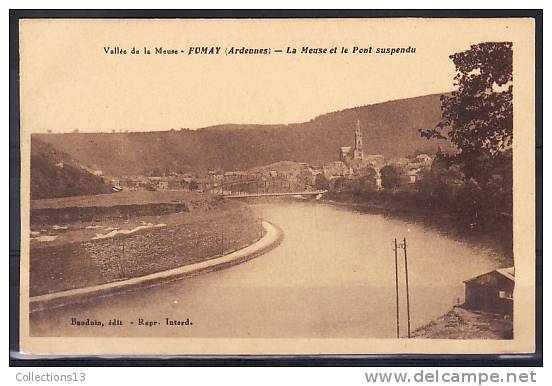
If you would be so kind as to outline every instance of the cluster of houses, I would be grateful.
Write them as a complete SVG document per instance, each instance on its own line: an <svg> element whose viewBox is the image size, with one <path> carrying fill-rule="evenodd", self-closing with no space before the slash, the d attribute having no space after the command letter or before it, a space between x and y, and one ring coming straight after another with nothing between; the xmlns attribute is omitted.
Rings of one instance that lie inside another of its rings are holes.
<svg viewBox="0 0 552 386"><path fill-rule="evenodd" d="M339 148L339 161L335 161L325 164L321 171L329 182L331 187L333 182L342 177L351 179L365 175L368 168L372 168L375 173L376 188L382 189L382 181L381 170L386 166L394 166L401 174L404 181L408 184L415 184L423 178L423 171L431 167L434 157L426 154L419 154L412 158L397 158L386 160L384 156L380 154L364 154L362 133L359 120L357 122L355 136L354 147L347 146Z"/></svg>
<svg viewBox="0 0 552 386"><path fill-rule="evenodd" d="M126 191L149 190L155 191L156 190L196 190L194 183L196 177L190 174L182 175L178 175L165 176L147 176L143 175L125 176L118 178L113 178L109 180L115 187Z"/></svg>
<svg viewBox="0 0 552 386"><path fill-rule="evenodd" d="M313 166L306 163L285 161L264 167L246 171L233 171L211 170L202 174L184 174L172 173L162 176L151 176L139 175L116 178L103 177L111 183L114 191L153 190L179 190L217 193L248 192L252 193L267 192L305 191L315 188L317 175L322 174L329 183L330 187L341 177L348 179L352 179L366 175L368 168L373 169L372 176L375 171L375 183L378 189L382 189L381 171L385 166L392 165L401 171L404 181L409 184L415 184L422 178L424 170L430 167L434 158L426 154L419 154L413 158L398 158L386 160L384 156L379 154L364 154L362 132L358 121L354 138L354 147L347 146L339 148L339 160L329 162L320 166ZM102 176L101 171L93 170L94 174Z"/></svg>
<svg viewBox="0 0 552 386"><path fill-rule="evenodd" d="M237 191L244 192L293 191L291 189L299 189L299 185L294 173L272 170L261 172L230 171L224 172L210 170L204 174L181 174L173 173L167 176L146 176L142 175L128 176L110 179L110 183L114 186L114 189L127 191L146 190L160 191L165 190L176 190L206 192L218 194L229 193Z"/></svg>
<svg viewBox="0 0 552 386"><path fill-rule="evenodd" d="M372 168L376 174L376 182L378 189L382 189L381 170L386 166L392 166L398 169L403 176L406 183L411 184L415 184L423 178L423 171L431 167L434 158L426 154L420 154L412 159L404 158L395 158L386 160L383 155L367 155L359 162L351 162L351 160L346 158L331 162L324 165L321 172L331 183L340 177L351 178L359 177L365 175L367 168Z"/></svg>

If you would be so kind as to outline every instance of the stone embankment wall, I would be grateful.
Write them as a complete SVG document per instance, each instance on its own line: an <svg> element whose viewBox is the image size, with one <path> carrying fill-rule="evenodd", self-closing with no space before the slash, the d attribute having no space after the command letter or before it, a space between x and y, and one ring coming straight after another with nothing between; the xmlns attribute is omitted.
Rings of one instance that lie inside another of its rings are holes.
<svg viewBox="0 0 552 386"><path fill-rule="evenodd" d="M212 210L182 213L183 223L147 229L128 234L120 234L113 237L48 246L31 247L30 268L31 296L111 282L140 276L202 261L242 248L259 239L262 235L262 223L247 204L234 202L227 202Z"/></svg>

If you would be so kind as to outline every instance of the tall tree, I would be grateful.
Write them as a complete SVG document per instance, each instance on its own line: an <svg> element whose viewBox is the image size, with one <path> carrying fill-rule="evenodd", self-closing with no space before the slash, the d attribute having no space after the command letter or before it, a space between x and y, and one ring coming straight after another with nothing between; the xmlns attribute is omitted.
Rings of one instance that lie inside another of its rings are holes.
<svg viewBox="0 0 552 386"><path fill-rule="evenodd" d="M457 73L454 79L454 85L458 88L449 95L441 96L442 121L434 128L421 131L421 135L429 139L434 138L448 139L460 150L459 157L462 161L472 161L480 157L492 157L511 147L513 130L512 97L513 82L512 67L512 42L490 42L473 45L469 50L457 53L450 56L456 68Z"/></svg>
<svg viewBox="0 0 552 386"><path fill-rule="evenodd" d="M386 189L394 189L398 188L401 184L401 171L398 167L391 165L386 165L380 170L382 187Z"/></svg>
<svg viewBox="0 0 552 386"><path fill-rule="evenodd" d="M317 174L315 178L315 185L316 189L321 190L325 190L329 189L329 182L327 178L321 173L319 174Z"/></svg>

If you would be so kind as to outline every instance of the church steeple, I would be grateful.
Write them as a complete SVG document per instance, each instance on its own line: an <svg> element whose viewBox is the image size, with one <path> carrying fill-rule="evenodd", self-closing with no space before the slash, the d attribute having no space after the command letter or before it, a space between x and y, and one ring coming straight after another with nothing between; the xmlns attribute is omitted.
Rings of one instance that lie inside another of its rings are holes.
<svg viewBox="0 0 552 386"><path fill-rule="evenodd" d="M355 144L354 148L353 157L356 160L363 160L363 147L362 134L360 126L360 122L358 119L357 122L355 133Z"/></svg>

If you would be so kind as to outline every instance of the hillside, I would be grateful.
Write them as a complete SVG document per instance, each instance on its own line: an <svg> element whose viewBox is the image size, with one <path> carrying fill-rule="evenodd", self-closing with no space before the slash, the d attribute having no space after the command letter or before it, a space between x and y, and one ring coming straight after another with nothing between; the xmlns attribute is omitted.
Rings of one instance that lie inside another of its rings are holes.
<svg viewBox="0 0 552 386"><path fill-rule="evenodd" d="M417 150L433 153L439 144L446 146L443 142L426 140L419 135L418 128L434 127L440 119L440 95L429 95L348 109L319 116L308 122L286 125L250 125L228 124L193 130L175 130L159 132L37 134L32 137L40 139L67 153L89 167L103 170L106 174L117 175L147 174L153 172L200 172L211 168L227 170L242 170L286 160L318 165L338 159L339 147L352 145L355 122L360 119L366 154L381 154L389 158L408 156Z"/></svg>
<svg viewBox="0 0 552 386"><path fill-rule="evenodd" d="M98 177L81 168L78 163L68 155L33 137L31 147L31 184L30 189L31 199L53 198L83 195L92 195L112 192L111 186L104 183L103 179Z"/></svg>

